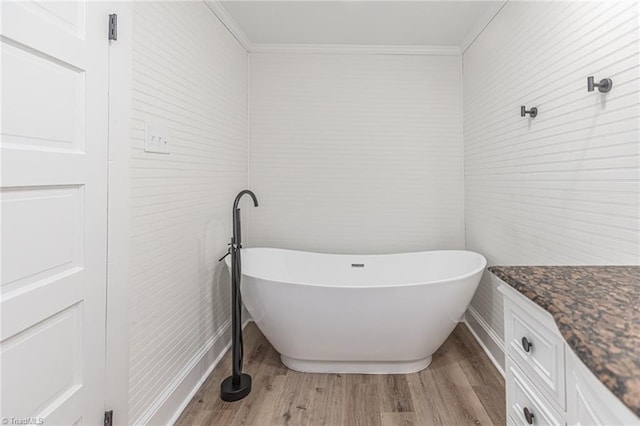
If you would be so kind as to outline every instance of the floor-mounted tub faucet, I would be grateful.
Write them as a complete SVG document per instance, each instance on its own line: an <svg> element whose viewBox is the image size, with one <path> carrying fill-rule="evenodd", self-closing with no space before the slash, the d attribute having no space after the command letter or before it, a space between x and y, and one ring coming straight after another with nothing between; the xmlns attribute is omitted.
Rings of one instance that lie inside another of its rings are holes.
<svg viewBox="0 0 640 426"><path fill-rule="evenodd" d="M237 195L233 204L232 216L233 224L233 232L228 253L231 257L232 308L232 375L226 378L221 384L221 398L225 401L235 401L245 398L251 391L251 376L247 374L242 374L243 354L242 325L241 313L242 311L242 301L240 289L241 277L242 273L241 266L241 247L242 249L240 210L238 206L240 199L246 194L250 195L253 200L255 208L258 204L257 198L253 192L249 190L243 190Z"/></svg>

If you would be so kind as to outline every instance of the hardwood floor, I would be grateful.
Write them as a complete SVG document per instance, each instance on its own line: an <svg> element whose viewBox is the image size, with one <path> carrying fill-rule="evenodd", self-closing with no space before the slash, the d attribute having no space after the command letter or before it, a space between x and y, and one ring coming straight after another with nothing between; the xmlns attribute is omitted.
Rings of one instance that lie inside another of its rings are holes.
<svg viewBox="0 0 640 426"><path fill-rule="evenodd" d="M244 425L267 426L275 425L378 426L421 425L505 425L505 403L504 380L465 326L461 323L434 356L432 364L422 372L404 375L368 375L299 373L288 369L280 362L279 355L252 322L244 330L245 352L244 371L253 377L253 392L243 400L233 403L222 402L219 397L220 382L230 373L230 353L226 354L196 394L176 423L180 425Z"/></svg>

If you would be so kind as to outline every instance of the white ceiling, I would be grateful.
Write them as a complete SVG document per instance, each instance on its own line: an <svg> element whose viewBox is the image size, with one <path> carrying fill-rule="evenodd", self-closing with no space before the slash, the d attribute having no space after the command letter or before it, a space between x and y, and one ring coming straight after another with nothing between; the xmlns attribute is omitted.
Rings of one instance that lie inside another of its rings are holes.
<svg viewBox="0 0 640 426"><path fill-rule="evenodd" d="M502 6L505 1L381 1L377 0L363 1L253 1L235 0L221 2L224 8L252 44L315 44L430 46L447 46L466 47Z"/></svg>

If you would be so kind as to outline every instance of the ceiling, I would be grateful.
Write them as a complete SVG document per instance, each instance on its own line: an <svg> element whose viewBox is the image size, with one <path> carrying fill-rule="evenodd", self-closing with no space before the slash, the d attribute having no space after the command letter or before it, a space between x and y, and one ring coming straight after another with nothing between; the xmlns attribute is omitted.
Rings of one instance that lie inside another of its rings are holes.
<svg viewBox="0 0 640 426"><path fill-rule="evenodd" d="M252 44L323 44L411 46L453 46L465 48L503 5L505 1L382 1L378 0L362 1L253 1L235 0L221 2L222 6Z"/></svg>

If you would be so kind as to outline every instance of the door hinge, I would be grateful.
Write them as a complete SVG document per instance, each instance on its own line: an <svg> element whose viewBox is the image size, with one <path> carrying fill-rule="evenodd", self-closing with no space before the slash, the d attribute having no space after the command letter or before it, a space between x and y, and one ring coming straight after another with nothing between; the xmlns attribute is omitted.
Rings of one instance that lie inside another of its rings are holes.
<svg viewBox="0 0 640 426"><path fill-rule="evenodd" d="M111 40L117 40L117 14L110 14L109 17L109 24L108 35L109 35L108 39Z"/></svg>
<svg viewBox="0 0 640 426"><path fill-rule="evenodd" d="M112 426L113 424L113 410L109 410L104 412L104 426Z"/></svg>

